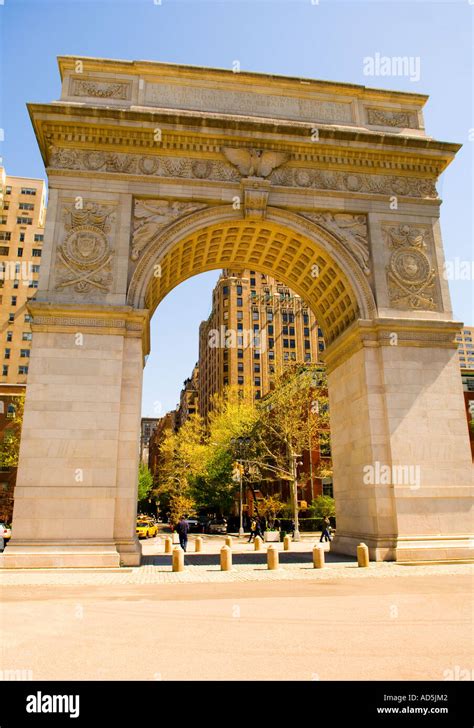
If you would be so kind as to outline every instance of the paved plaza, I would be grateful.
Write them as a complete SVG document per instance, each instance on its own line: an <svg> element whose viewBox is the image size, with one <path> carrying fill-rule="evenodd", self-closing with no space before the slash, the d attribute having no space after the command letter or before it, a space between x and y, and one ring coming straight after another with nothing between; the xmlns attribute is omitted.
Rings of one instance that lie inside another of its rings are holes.
<svg viewBox="0 0 474 728"><path fill-rule="evenodd" d="M327 555L327 567L316 571L309 560L314 537L292 545L293 562L283 563L278 571L267 571L265 558L253 552L253 547L235 542L233 554L245 559L229 572L221 572L216 558L224 539L205 537L204 554L188 554L184 573L171 573L170 556L164 556L161 537L144 543L145 566L118 570L53 570L13 571L1 573L2 669L27 671L31 679L238 680L258 679L263 680L365 680L452 679L471 667L472 566L468 564L406 565L383 562L360 569L352 559Z"/></svg>

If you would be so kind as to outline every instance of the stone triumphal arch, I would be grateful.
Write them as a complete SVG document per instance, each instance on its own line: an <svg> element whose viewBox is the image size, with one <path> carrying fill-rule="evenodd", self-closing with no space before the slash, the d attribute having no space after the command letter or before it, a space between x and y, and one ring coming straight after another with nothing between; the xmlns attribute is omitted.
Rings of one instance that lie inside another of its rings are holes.
<svg viewBox="0 0 474 728"><path fill-rule="evenodd" d="M49 202L39 291L31 307L34 332L13 519L13 537L2 558L3 567L136 565L141 557L135 534L136 487L143 359L149 351L149 316L171 289L190 276L209 269L247 267L276 276L305 298L315 311L326 339L338 528L334 549L352 554L360 540L367 543L374 560L462 559L472 555L470 535L471 459L454 338L461 324L453 320L447 283L444 277L436 181L460 146L434 140L425 134L422 109L427 97L351 85L156 63L61 57L59 63L62 81L61 101L28 106L49 179ZM417 479L394 477L416 471Z"/></svg>

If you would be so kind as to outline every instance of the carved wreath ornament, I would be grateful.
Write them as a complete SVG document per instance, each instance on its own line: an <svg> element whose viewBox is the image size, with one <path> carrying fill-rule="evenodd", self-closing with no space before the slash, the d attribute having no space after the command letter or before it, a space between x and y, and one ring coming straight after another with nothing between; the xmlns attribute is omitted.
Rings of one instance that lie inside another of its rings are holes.
<svg viewBox="0 0 474 728"><path fill-rule="evenodd" d="M109 245L106 234L110 228L110 218L113 211L89 202L82 210L71 209L66 211L67 220L65 227L68 233L63 243L58 249L58 265L60 272L59 279L56 285L59 289L72 286L78 293L85 293L93 289L106 293L110 289L111 281L111 260L113 252Z"/></svg>
<svg viewBox="0 0 474 728"><path fill-rule="evenodd" d="M391 305L400 308L405 308L431 310L436 308L436 303L434 299L434 287L436 274L426 253L427 247L425 240L426 231L420 228L413 228L408 225L401 225L397 228L391 228L384 230L389 247L393 250L387 269L387 277L390 301Z"/></svg>

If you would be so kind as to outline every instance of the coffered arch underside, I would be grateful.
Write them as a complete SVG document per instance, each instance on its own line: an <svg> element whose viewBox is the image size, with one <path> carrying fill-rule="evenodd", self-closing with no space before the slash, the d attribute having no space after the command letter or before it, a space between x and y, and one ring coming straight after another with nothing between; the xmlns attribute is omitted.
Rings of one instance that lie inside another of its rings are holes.
<svg viewBox="0 0 474 728"><path fill-rule="evenodd" d="M147 308L151 315L164 297L181 282L199 273L220 268L241 269L253 269L272 276L286 284L306 301L317 317L328 345L357 319L373 317L375 305L367 277L347 250L332 235L294 214L284 212L275 208L268 209L266 220L247 220L227 206L215 209L191 215L175 224L155 239L134 272L129 289L128 303L139 308Z"/></svg>

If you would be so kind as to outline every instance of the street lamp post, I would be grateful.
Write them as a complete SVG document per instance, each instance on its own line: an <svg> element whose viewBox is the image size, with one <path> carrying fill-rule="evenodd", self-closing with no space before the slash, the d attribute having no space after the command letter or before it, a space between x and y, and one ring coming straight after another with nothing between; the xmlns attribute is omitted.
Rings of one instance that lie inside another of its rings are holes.
<svg viewBox="0 0 474 728"><path fill-rule="evenodd" d="M232 438L231 443L237 452L239 468L239 488L240 492L239 497L239 536L244 536L243 519L243 463L244 461L243 456L244 452L248 447L250 443L250 438L238 437L240 438Z"/></svg>
<svg viewBox="0 0 474 728"><path fill-rule="evenodd" d="M301 456L294 453L292 457L293 475L293 492L294 520L294 530L293 541L300 541L299 521L298 508L298 496L297 473L297 468L299 464L301 464L298 460Z"/></svg>

